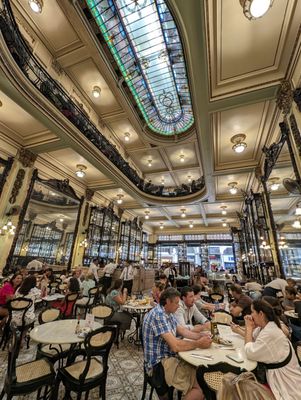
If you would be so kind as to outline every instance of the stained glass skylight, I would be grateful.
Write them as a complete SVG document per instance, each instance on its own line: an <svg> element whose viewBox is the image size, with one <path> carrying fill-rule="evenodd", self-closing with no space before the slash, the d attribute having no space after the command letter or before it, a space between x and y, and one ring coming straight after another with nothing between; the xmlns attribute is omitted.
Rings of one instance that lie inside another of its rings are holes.
<svg viewBox="0 0 301 400"><path fill-rule="evenodd" d="M152 131L164 135L174 135L184 132L192 126L194 121L184 57L181 43L178 31L172 16L164 0L86 0L87 5L115 59L124 78L148 126Z"/></svg>

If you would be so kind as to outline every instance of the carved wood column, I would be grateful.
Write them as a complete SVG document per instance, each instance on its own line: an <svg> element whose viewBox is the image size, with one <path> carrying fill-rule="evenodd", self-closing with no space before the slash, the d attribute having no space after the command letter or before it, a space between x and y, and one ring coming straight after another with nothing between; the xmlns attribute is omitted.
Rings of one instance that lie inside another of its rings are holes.
<svg viewBox="0 0 301 400"><path fill-rule="evenodd" d="M16 228L15 236L7 234L1 237L0 244L0 272L6 265L8 268L11 260L15 243L25 215L33 185L33 179L37 174L34 169L34 164L37 156L33 153L23 148L21 148L13 162L11 169L7 177L0 200L0 223L2 227L9 219Z"/></svg>
<svg viewBox="0 0 301 400"><path fill-rule="evenodd" d="M84 255L85 247L80 245L86 237L86 232L89 226L90 216L90 211L91 211L90 207L91 203L94 193L92 190L87 188L84 196L82 197L76 225L74 234L74 238L71 251L70 259L68 267L74 267L82 264Z"/></svg>

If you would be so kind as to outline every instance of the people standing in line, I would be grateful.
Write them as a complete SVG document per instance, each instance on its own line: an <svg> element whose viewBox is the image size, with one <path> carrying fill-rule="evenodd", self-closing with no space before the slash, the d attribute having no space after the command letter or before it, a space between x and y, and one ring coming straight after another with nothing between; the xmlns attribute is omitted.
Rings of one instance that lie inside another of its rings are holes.
<svg viewBox="0 0 301 400"><path fill-rule="evenodd" d="M109 264L106 264L103 270L104 275L103 280L103 290L105 294L106 294L109 288L111 287L112 283L112 276L117 266L117 264L113 263L113 261L111 258L108 263Z"/></svg>
<svg viewBox="0 0 301 400"><path fill-rule="evenodd" d="M131 296L132 291L133 283L134 278L137 272L137 271L130 263L126 262L125 262L123 270L119 278L123 280L123 288L126 288L127 290L128 295Z"/></svg>
<svg viewBox="0 0 301 400"><path fill-rule="evenodd" d="M98 270L98 259L96 258L92 260L89 267L88 274L92 274L94 277L96 285L99 281Z"/></svg>

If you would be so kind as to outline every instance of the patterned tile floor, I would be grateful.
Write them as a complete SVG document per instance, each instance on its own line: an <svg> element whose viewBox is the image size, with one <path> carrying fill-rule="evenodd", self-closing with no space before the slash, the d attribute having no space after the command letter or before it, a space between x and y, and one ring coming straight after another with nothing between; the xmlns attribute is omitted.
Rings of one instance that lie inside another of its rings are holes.
<svg viewBox="0 0 301 400"><path fill-rule="evenodd" d="M112 348L109 359L109 368L106 394L107 400L141 400L143 381L143 356L142 349L128 342L126 337L119 345L119 349L114 345ZM29 349L23 348L19 356L18 361L20 363L28 362L35 359L35 345L31 340ZM0 350L0 389L1 391L7 367L7 350L4 351ZM99 399L98 390L90 391L89 399L94 400ZM26 399L36 399L36 393L26 396ZM63 390L61 390L58 399L63 399ZM153 400L157 400L156 394L153 395ZM147 391L146 399L148 399L149 395ZM71 397L75 398L74 393Z"/></svg>

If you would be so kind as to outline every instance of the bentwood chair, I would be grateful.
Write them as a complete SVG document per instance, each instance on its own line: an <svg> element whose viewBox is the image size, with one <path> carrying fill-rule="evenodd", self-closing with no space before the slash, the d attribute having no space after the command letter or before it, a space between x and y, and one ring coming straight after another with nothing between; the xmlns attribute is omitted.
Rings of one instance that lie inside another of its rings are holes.
<svg viewBox="0 0 301 400"><path fill-rule="evenodd" d="M67 357L70 349L70 344L53 345L49 344L43 344L39 343L37 347L36 359L46 358L50 362L53 364L58 361L62 360L62 359ZM38 320L40 325L48 322L52 322L60 319L60 310L53 308L49 307L41 311L38 317Z"/></svg>
<svg viewBox="0 0 301 400"><path fill-rule="evenodd" d="M20 297L15 299L10 300L7 304L8 312L8 317L3 330L3 335L0 344L0 349L2 345L2 350L4 350L8 342L10 335L11 331L10 327L14 318L15 320L15 324L20 332L22 339L25 331L33 326L33 323L28 324L26 320L26 313L32 305L33 301L24 297ZM27 343L27 348L29 348L29 339Z"/></svg>
<svg viewBox="0 0 301 400"><path fill-rule="evenodd" d="M84 319L86 316L87 312L89 312L92 307L95 306L99 295L99 289L98 287L94 287L89 289L88 293L88 297L84 298L82 298L76 301L75 312L76 316L78 313L78 311L81 315L81 309L85 310L84 311Z"/></svg>
<svg viewBox="0 0 301 400"><path fill-rule="evenodd" d="M89 391L96 387L99 387L99 398L105 400L107 372L108 372L108 359L110 350L116 334L116 327L112 326L104 326L88 334L84 342L85 358L58 370L55 388L55 397L56 399L60 383L61 381L65 387L65 398L69 398L71 392L77 393L77 400L81 398L82 393L85 393L85 399L89 399Z"/></svg>
<svg viewBox="0 0 301 400"><path fill-rule="evenodd" d="M233 366L229 364L221 362L213 365L204 366L204 365L198 367L196 373L197 381L202 389L205 396L206 400L216 400L217 391L221 389L222 381L224 374L231 372L238 376L243 370L238 367Z"/></svg>
<svg viewBox="0 0 301 400"><path fill-rule="evenodd" d="M74 311L77 298L78 300L79 294L77 293L70 293L65 296L65 301L63 306L61 309L61 318L64 319L73 318L74 316Z"/></svg>
<svg viewBox="0 0 301 400"><path fill-rule="evenodd" d="M5 394L7 395L7 400L11 400L13 396L19 396L28 394L33 392L38 391L37 399L46 399L49 395L55 379L55 375L53 367L47 360L43 359L33 361L16 366L16 361L18 354L20 344L21 336L14 323L12 323L11 330L11 336L9 346L8 362L7 373L4 382L4 386L0 396L0 400L2 400ZM41 397L41 391L45 387L44 393Z"/></svg>

